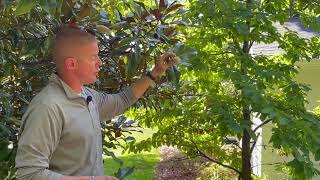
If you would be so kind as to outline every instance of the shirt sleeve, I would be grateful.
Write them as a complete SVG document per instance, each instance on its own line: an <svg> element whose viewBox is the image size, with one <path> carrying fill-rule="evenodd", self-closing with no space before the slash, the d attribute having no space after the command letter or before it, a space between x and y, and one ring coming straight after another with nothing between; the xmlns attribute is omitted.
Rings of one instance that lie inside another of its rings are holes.
<svg viewBox="0 0 320 180"><path fill-rule="evenodd" d="M24 116L23 121L22 128L18 145L16 157L17 179L22 180L61 180L62 176L61 174L49 170L49 160L59 142L63 126L62 119L57 111L45 105L39 105L37 106L30 107Z"/></svg>
<svg viewBox="0 0 320 180"><path fill-rule="evenodd" d="M100 117L101 120L109 120L118 115L122 113L130 106L136 102L139 99L134 96L133 92L132 87L128 87L123 91L119 93L116 94L98 93L97 104Z"/></svg>

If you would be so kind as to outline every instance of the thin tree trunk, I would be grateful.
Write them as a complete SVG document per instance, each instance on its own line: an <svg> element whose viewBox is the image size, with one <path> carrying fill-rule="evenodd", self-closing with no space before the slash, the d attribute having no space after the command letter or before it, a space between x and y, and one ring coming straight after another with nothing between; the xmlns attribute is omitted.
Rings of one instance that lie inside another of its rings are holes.
<svg viewBox="0 0 320 180"><path fill-rule="evenodd" d="M251 138L247 130L245 129L243 130L242 145L242 179L245 180L251 180L251 161L250 163L251 158L250 143ZM242 111L244 124L251 124L250 112L249 105L243 103L242 101ZM250 48L250 46L249 39L246 39L243 44L243 49L242 49L245 54L249 54ZM243 62L242 61L241 68L241 72L244 76L247 72L247 69ZM246 3L247 8L251 8L252 1L251 0L247 0ZM247 23L247 25L249 30L248 33L248 38L249 36L250 30L251 24L250 26L250 21L248 18Z"/></svg>
<svg viewBox="0 0 320 180"><path fill-rule="evenodd" d="M242 179L245 180L251 180L251 164L250 160L251 160L250 142L251 138L247 130L243 130L242 147ZM244 124L252 124L248 121L251 121L249 105L243 104L243 108L242 111ZM243 52L247 54L249 54L249 42L247 41L245 41L243 45ZM241 71L244 75L246 72L246 68L245 66L241 66Z"/></svg>
<svg viewBox="0 0 320 180"><path fill-rule="evenodd" d="M251 139L249 134L247 130L244 130L243 132L242 145L242 179L245 180L251 180L251 164L250 159L251 161L250 141ZM243 111L243 121L250 121L250 112L248 107L244 107L242 111ZM249 122L248 124L250 124Z"/></svg>

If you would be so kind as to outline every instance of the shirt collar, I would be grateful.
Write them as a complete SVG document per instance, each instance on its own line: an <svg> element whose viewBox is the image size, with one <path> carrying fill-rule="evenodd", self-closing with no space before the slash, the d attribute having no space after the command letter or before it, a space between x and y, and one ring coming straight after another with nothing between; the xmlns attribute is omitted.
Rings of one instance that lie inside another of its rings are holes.
<svg viewBox="0 0 320 180"><path fill-rule="evenodd" d="M65 93L67 97L67 98L72 99L76 99L82 97L77 93L67 84L55 73L54 73L50 76L49 81L50 82L60 85L58 86L61 86ZM81 88L81 92L82 94L82 89L84 88Z"/></svg>

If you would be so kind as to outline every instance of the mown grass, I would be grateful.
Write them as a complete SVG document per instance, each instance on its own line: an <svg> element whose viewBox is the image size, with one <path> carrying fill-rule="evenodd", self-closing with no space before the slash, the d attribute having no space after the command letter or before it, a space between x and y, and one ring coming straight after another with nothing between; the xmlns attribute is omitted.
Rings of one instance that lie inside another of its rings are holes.
<svg viewBox="0 0 320 180"><path fill-rule="evenodd" d="M159 154L159 149L152 148L150 152L142 152L137 154L129 153L122 153L122 148L120 148L114 151L114 152L117 157L121 159L124 163L123 167L130 167L134 166L135 167L134 171L131 175L126 178L126 180L148 180L153 179L155 166L156 166L160 159ZM104 171L105 175L114 175L115 171L116 173L119 168L121 166L110 157L105 157L104 162ZM143 133L135 132L131 135L136 138L137 142L148 138L151 137L155 130L149 129L145 129L144 128Z"/></svg>

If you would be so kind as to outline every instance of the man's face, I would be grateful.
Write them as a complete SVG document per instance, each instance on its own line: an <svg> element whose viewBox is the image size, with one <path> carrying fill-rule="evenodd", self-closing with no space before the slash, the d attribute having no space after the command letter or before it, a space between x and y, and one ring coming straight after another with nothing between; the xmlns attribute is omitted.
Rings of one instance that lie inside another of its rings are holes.
<svg viewBox="0 0 320 180"><path fill-rule="evenodd" d="M100 67L102 64L102 62L98 55L99 51L98 46L96 41L94 41L80 48L81 52L79 52L78 62L77 60L78 67L76 71L76 74L79 79L80 83L86 85L94 83L97 80L99 71L100 71Z"/></svg>

